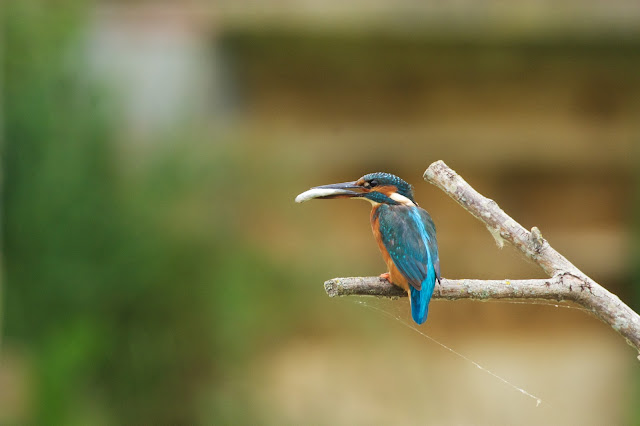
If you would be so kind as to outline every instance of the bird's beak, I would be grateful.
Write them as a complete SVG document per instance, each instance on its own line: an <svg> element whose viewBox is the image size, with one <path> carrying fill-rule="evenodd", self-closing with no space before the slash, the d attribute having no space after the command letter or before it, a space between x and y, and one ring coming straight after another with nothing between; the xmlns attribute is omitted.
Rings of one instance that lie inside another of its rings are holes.
<svg viewBox="0 0 640 426"><path fill-rule="evenodd" d="M313 199L321 199L344 198L358 197L362 195L362 193L353 191L353 189L362 189L362 186L356 185L356 181L348 182L326 185L315 187L298 195L295 200L298 204Z"/></svg>

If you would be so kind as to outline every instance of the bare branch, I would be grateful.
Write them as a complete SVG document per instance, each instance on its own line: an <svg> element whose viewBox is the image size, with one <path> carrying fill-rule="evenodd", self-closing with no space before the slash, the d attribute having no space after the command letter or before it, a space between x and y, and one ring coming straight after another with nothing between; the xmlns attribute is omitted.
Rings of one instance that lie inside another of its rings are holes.
<svg viewBox="0 0 640 426"><path fill-rule="evenodd" d="M492 200L481 195L442 161L437 161L429 166L424 175L425 180L440 188L486 226L501 247L505 240L521 251L523 255L537 263L551 278L547 279L517 280L475 280L471 279L453 280L443 278L441 284L437 287L432 298L453 300L462 299L484 300L495 299L541 299L563 301L572 301L586 308L623 336L630 345L640 352L640 316L614 295L587 276L548 244L536 226L529 232L509 216ZM378 277L353 277L349 278L337 278L324 282L328 296L367 295L396 298L406 296L402 290Z"/></svg>
<svg viewBox="0 0 640 426"><path fill-rule="evenodd" d="M522 298L533 299L542 299L560 301L572 300L572 294L566 292L566 288L560 276L555 278L522 280L501 280L449 279L443 278L440 285L436 285L432 299L456 300L461 299L483 300L514 299ZM325 290L330 297L354 295L367 295L391 298L407 297L407 293L400 288L379 277L349 277L345 278L336 278L325 282Z"/></svg>
<svg viewBox="0 0 640 426"><path fill-rule="evenodd" d="M549 245L535 226L530 232L523 227L509 216L492 200L483 196L476 191L463 179L442 161L437 161L430 165L424 174L424 179L441 189L484 224L496 240L499 246L503 247L503 239L512 244L526 256L538 264L550 277L560 273L569 272L580 275L587 279L578 269Z"/></svg>

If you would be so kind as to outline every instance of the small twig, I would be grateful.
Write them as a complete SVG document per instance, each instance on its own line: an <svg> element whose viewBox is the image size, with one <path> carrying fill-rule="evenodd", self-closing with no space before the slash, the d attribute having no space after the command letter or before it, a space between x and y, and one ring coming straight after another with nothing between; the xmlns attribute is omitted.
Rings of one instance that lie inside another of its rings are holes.
<svg viewBox="0 0 640 426"><path fill-rule="evenodd" d="M520 250L523 255L537 263L551 278L547 279L517 280L474 280L470 279L456 280L443 279L440 285L436 287L433 298L453 300L462 299L484 300L495 299L541 299L563 301L572 301L586 308L623 336L630 345L640 352L640 316L614 295L587 276L564 257L550 246L536 227L528 231L509 216L492 200L481 195L442 161L437 161L429 166L424 175L424 179L441 189L479 220L484 223L502 248L504 239ZM407 296L402 290L378 277L352 277L350 278L337 278L325 282L325 289L329 296L362 295L370 295L393 298Z"/></svg>

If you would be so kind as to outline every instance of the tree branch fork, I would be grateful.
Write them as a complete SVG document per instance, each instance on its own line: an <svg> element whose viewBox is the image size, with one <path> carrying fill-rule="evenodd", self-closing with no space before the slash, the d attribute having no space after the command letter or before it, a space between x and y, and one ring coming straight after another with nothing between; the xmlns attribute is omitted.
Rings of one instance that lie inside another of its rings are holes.
<svg viewBox="0 0 640 426"><path fill-rule="evenodd" d="M501 248L506 240L515 247L526 257L538 264L550 278L545 279L489 280L465 279L442 279L435 289L432 299L458 300L462 299L479 300L501 300L528 299L551 300L559 302L570 301L582 306L614 329L640 354L640 316L613 294L586 275L550 246L535 226L530 232L509 216L492 200L481 195L442 161L435 161L424 173L425 180L441 189L486 226ZM325 289L329 297L357 295L366 295L391 298L406 297L406 293L398 287L379 277L348 277L331 279L325 282Z"/></svg>

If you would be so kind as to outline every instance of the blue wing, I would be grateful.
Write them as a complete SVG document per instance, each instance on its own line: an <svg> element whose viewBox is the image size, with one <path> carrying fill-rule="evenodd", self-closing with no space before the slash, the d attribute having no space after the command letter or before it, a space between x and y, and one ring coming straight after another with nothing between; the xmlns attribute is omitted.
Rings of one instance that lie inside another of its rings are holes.
<svg viewBox="0 0 640 426"><path fill-rule="evenodd" d="M384 245L397 268L409 282L412 313L412 317L416 323L421 324L426 320L428 313L428 305L435 287L435 281L440 279L440 272L435 225L427 212L419 207L397 206L391 206L383 204L379 208L379 218L380 234Z"/></svg>

